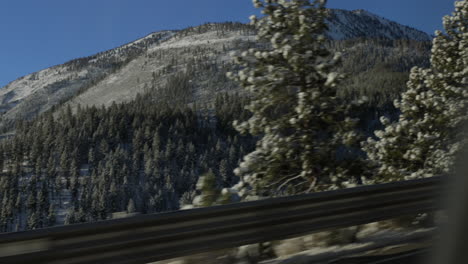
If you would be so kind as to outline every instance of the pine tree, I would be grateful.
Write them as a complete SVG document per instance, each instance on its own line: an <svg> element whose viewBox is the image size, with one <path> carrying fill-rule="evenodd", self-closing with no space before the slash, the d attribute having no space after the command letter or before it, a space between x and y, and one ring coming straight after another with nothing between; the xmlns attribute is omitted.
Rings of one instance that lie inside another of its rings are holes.
<svg viewBox="0 0 468 264"><path fill-rule="evenodd" d="M76 212L75 213L75 222L78 223L83 223L87 221L86 214L83 210L83 208L81 208Z"/></svg>
<svg viewBox="0 0 468 264"><path fill-rule="evenodd" d="M53 155L50 155L48 159L46 171L47 171L47 179L49 182L53 182L55 179L56 175L55 162L55 158L54 160Z"/></svg>
<svg viewBox="0 0 468 264"><path fill-rule="evenodd" d="M60 158L60 173L59 177L66 180L66 183L65 188L67 188L68 189L70 185L70 174L69 176L70 168L70 155L68 150L66 149L64 150L63 150L61 155Z"/></svg>
<svg viewBox="0 0 468 264"><path fill-rule="evenodd" d="M226 159L222 159L219 165L219 173L223 182L223 186L227 187L231 186L232 180L230 176L231 176L229 172L229 167Z"/></svg>
<svg viewBox="0 0 468 264"><path fill-rule="evenodd" d="M3 196L2 203L1 202L2 207L0 210L0 223L1 229L2 231L6 230L8 221L8 217L12 209L13 208L8 208L9 204L9 199L7 193L5 192Z"/></svg>
<svg viewBox="0 0 468 264"><path fill-rule="evenodd" d="M214 205L219 195L219 190L216 185L216 178L214 173L210 169L206 174L200 176L196 187L198 194L193 201L193 205L197 207L203 207L210 206Z"/></svg>
<svg viewBox="0 0 468 264"><path fill-rule="evenodd" d="M39 213L39 217L42 223L43 222L45 217L43 217L47 214L47 210L49 209L49 198L48 189L45 184L42 184L41 186L41 190L38 192L37 197L37 212Z"/></svg>
<svg viewBox="0 0 468 264"><path fill-rule="evenodd" d="M50 204L48 211L47 220L47 225L50 226L54 226L56 222L56 219L55 208L53 204Z"/></svg>
<svg viewBox="0 0 468 264"><path fill-rule="evenodd" d="M36 210L37 202L36 197L36 193L35 186L33 190L29 190L29 194L27 198L27 207L30 211L34 211Z"/></svg>
<svg viewBox="0 0 468 264"><path fill-rule="evenodd" d="M381 121L386 129L374 132L378 140L371 139L363 142L364 148L367 152L370 160L374 161L376 168L376 176L370 181L379 182L437 176L451 173L456 155L466 143L466 134L463 129L467 122L468 90L468 1L460 1L455 3L456 8L452 16L444 17L443 22L446 34L437 30L433 43L430 68L426 69L414 67L411 72L407 91L402 94L401 100L394 100L395 106L401 110L401 114L397 122L392 123L385 117L381 117Z"/></svg>
<svg viewBox="0 0 468 264"><path fill-rule="evenodd" d="M65 219L64 224L67 225L75 223L75 211L73 209L69 209L68 213L66 215Z"/></svg>
<svg viewBox="0 0 468 264"><path fill-rule="evenodd" d="M136 207L134 202L133 199L130 199L127 206L127 213L135 213L136 211Z"/></svg>
<svg viewBox="0 0 468 264"><path fill-rule="evenodd" d="M350 117L352 107L357 106L359 102L342 102L337 97L337 82L344 76L332 70L340 61L340 54L333 54L324 47L326 26L325 21L326 16L325 1L293 0L254 0L254 6L263 8L264 18L258 19L253 15L251 19L258 32L257 37L267 48L253 48L234 58L243 69L236 73L227 73L229 77L240 83L251 95L252 100L247 109L253 113L248 121L234 124L240 132L262 137L258 142L255 150L244 157L243 163L234 171L243 178L238 188L246 185L254 189L248 193L265 196L306 192L343 187L362 173L362 163L359 158L345 158L338 153L339 148L349 151L349 147L357 142L359 138L354 130L358 119Z"/></svg>
<svg viewBox="0 0 468 264"><path fill-rule="evenodd" d="M95 151L93 147L91 147L88 152L88 158L89 170L91 171L93 170L95 166L96 158Z"/></svg>
<svg viewBox="0 0 468 264"><path fill-rule="evenodd" d="M117 183L116 185L115 180L111 180L113 181L111 182L108 197L109 195L109 203L110 209L109 207L110 212L115 212L119 211L120 200L119 197L119 193L117 187Z"/></svg>
<svg viewBox="0 0 468 264"><path fill-rule="evenodd" d="M76 202L77 200L78 192L80 184L79 183L79 170L75 160L73 160L71 164L70 171L70 188L72 196L72 200Z"/></svg>
<svg viewBox="0 0 468 264"><path fill-rule="evenodd" d="M37 214L35 213L37 212L33 212L29 215L27 223L27 229L31 229L29 230L35 229L39 227L39 219Z"/></svg>

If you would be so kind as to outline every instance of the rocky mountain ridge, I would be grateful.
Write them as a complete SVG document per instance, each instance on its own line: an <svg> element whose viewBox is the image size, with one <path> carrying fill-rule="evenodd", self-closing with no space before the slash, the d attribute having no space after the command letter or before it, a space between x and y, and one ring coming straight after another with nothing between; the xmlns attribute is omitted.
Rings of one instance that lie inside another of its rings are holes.
<svg viewBox="0 0 468 264"><path fill-rule="evenodd" d="M250 47L256 43L254 28L240 23L210 23L201 26L175 31L163 31L153 33L143 38L117 48L88 57L77 59L19 78L0 89L1 126L6 127L19 119L30 119L56 105L67 103L76 108L77 104L91 106L107 105L133 100L138 93L142 93L152 88L160 89L166 87L174 76L184 76L186 89L190 89L193 97L189 101L203 102L209 100L213 92L237 88L224 77L224 73L231 68L229 53ZM327 36L333 40L340 41L354 39L372 39L430 41L430 36L425 33L383 18L363 10L350 11L334 9L329 14Z"/></svg>

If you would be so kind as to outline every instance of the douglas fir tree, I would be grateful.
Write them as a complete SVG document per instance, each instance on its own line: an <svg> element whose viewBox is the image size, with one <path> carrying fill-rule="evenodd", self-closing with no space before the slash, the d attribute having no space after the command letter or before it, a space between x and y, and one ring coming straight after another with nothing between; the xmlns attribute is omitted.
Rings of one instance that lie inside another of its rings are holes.
<svg viewBox="0 0 468 264"><path fill-rule="evenodd" d="M468 77L468 1L457 1L455 5L455 12L450 16L444 17L443 21L445 32L437 31L433 43L430 69L413 68L411 72L407 91L402 94L401 100L396 100L393 104L402 111L398 121L391 124L387 118L382 117L381 121L386 128L382 131L375 131L378 140L369 139L363 145L369 157L375 164L377 168L377 174L373 181L378 182L428 177L450 173L457 154L466 142L466 134L464 130L467 119Z"/></svg>
<svg viewBox="0 0 468 264"><path fill-rule="evenodd" d="M240 83L249 93L252 100L247 109L252 112L252 116L248 121L234 124L241 133L249 133L261 137L255 150L244 157L243 161L235 171L241 177L241 181L234 189L241 189L240 195L267 196L299 193L320 190L340 188L361 175L362 164L360 159L348 154L350 148L359 138L354 129L357 121L349 115L352 107L359 103L343 102L337 98L337 83L343 76L333 70L340 59L340 54L333 54L324 47L327 11L324 6L326 1L292 0L254 0L254 5L258 8L263 8L264 17L258 19L254 16L251 17L252 23L256 27L260 46L249 50L234 58L241 70L236 73L228 73L228 76Z"/></svg>

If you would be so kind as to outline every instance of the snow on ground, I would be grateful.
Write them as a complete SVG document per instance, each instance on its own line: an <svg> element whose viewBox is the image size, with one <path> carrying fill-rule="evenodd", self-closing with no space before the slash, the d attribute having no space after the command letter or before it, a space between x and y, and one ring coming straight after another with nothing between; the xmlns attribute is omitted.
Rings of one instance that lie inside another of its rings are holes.
<svg viewBox="0 0 468 264"><path fill-rule="evenodd" d="M425 243L420 241L423 239L434 234L435 228L429 228L427 229L419 229L409 232L395 232L383 230L361 242L328 247L319 247L291 255L272 260L263 261L261 264L297 264L318 263L325 260L329 260L338 259L347 256L365 253L371 251L379 250L379 254L385 254L386 251L392 250L393 252L405 249L426 245Z"/></svg>
<svg viewBox="0 0 468 264"><path fill-rule="evenodd" d="M139 93L150 87L163 87L169 77L178 72L183 72L186 68L185 62L190 59L198 59L203 57L204 62L211 60L216 61L220 64L231 59L227 53L222 53L223 46L231 47L237 42L255 41L255 36L247 36L243 35L239 32L226 32L223 36L219 36L215 31L209 31L202 34L196 34L182 37L178 36L173 32L169 32L158 42L150 46L146 53L136 58L125 66L75 98L70 103L73 108L78 104L92 106L109 105L113 102L119 103L131 100ZM210 83L196 84L194 95L197 98L204 97L198 93L206 92L206 87L210 87ZM161 72L168 68L172 68L170 72L154 78L154 73ZM177 58L176 64L173 64L173 58ZM202 51L197 48L203 46Z"/></svg>
<svg viewBox="0 0 468 264"><path fill-rule="evenodd" d="M364 256L393 254L428 246L427 238L432 236L436 232L436 228L422 228L409 231L382 230L358 242L326 247L315 247L298 253L280 257L275 259L265 260L258 263L261 264L308 264L312 263L321 264L327 263L330 261L352 256ZM249 263L256 263L255 261L258 257L258 244L241 246L237 248L226 249L161 261L153 262L151 264L203 264L232 263L234 257L234 263L242 264Z"/></svg>
<svg viewBox="0 0 468 264"><path fill-rule="evenodd" d="M31 74L24 77L16 80L11 83L2 89L0 89L0 98L2 98L3 103L20 100L30 95L36 91L50 84L61 81L69 77L71 75L66 73L64 67L60 66L57 66L40 71L36 73ZM8 99L4 102L5 96L9 93Z"/></svg>

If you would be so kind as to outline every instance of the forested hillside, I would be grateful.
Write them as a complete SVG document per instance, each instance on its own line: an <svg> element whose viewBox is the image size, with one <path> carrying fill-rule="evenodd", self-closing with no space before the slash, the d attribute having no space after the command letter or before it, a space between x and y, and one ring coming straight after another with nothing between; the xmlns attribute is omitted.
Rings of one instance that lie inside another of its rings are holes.
<svg viewBox="0 0 468 264"><path fill-rule="evenodd" d="M2 173L0 177L1 225L2 231L13 231L50 226L56 224L94 221L109 218L112 212L131 210L145 213L160 212L178 209L181 203L191 202L198 175L210 170L215 173L219 188L230 186L237 181L232 172L242 157L252 149L254 141L251 137L243 137L234 132L230 124L234 119L245 118L247 114L243 109L244 101L236 95L219 94L212 108L214 112L210 117L205 114L208 106L196 106L191 108L178 104L174 105L154 100L150 93L129 103L115 104L107 108L80 108L73 114L69 106L56 113L49 111L33 122L22 122L17 125L15 137L1 142L0 148Z"/></svg>

